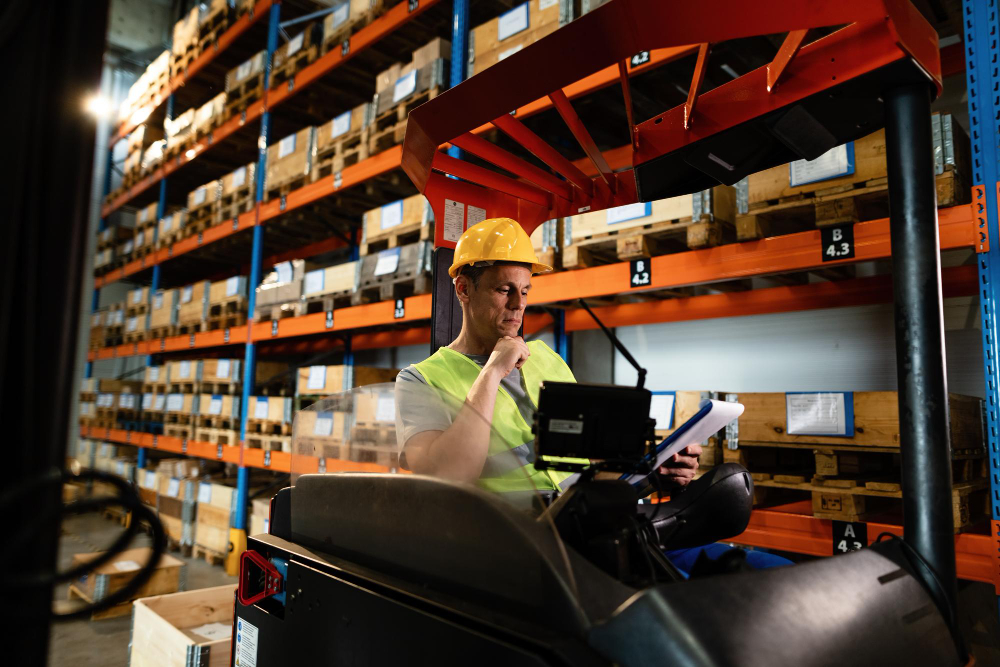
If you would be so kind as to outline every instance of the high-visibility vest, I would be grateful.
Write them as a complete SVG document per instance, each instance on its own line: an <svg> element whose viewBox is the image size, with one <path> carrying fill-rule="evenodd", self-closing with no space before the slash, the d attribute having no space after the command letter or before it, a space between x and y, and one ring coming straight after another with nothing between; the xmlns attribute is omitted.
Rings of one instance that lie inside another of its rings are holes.
<svg viewBox="0 0 1000 667"><path fill-rule="evenodd" d="M443 346L427 359L414 365L428 384L457 399L456 406L464 401L482 369L478 364L463 354ZM520 369L528 396L533 406L537 408L541 381L576 382L575 377L563 359L542 341L532 341L527 344L531 354ZM514 448L533 440L532 428L524 419L514 399L500 384L491 423L494 435L491 439L489 454L495 455L503 448ZM487 467L479 481L480 487L493 492L524 491L534 488L545 490L558 489L558 484L569 474L553 471L538 471L529 462L520 468L511 469L493 476Z"/></svg>

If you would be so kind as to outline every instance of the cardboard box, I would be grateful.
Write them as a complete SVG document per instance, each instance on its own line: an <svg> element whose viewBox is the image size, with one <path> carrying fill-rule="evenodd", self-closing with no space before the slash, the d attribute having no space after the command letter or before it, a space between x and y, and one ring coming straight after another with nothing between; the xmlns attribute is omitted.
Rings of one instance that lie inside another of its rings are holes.
<svg viewBox="0 0 1000 667"><path fill-rule="evenodd" d="M221 180L213 180L189 192L187 199L187 208L189 213L205 207L214 205L219 200L221 192Z"/></svg>
<svg viewBox="0 0 1000 667"><path fill-rule="evenodd" d="M311 173L316 147L316 131L314 127L306 127L293 134L286 137L268 147L266 182L266 188L271 189L297 180L307 176Z"/></svg>
<svg viewBox="0 0 1000 667"><path fill-rule="evenodd" d="M229 664L234 605L235 583L217 587L157 596L136 601L133 610L129 663L131 667L145 667L184 666L190 664L192 655L198 656L199 664L213 667Z"/></svg>
<svg viewBox="0 0 1000 667"><path fill-rule="evenodd" d="M314 51L318 52L318 42L322 40L323 26L318 23L311 23L301 32L283 43L275 50L272 60L272 73L286 65L290 58L303 58L302 54L306 53L315 46ZM313 56L309 56L307 62L311 62ZM328 19L333 14L327 14Z"/></svg>
<svg viewBox="0 0 1000 667"><path fill-rule="evenodd" d="M222 117L225 111L226 96L226 92L221 92L196 110L193 119L193 130L197 133L207 133L215 126Z"/></svg>
<svg viewBox="0 0 1000 667"><path fill-rule="evenodd" d="M250 194L253 195L255 184L256 163L252 162L227 174L221 180L221 184L220 197L225 198L235 194L249 187Z"/></svg>
<svg viewBox="0 0 1000 667"><path fill-rule="evenodd" d="M239 418L240 414L240 397L236 396L220 394L199 394L199 403L198 414L202 416L211 416L235 418Z"/></svg>
<svg viewBox="0 0 1000 667"><path fill-rule="evenodd" d="M387 238L390 234L402 232L432 225L434 220L433 211L424 195L418 194L366 211L363 216L363 224L362 243L370 242L382 238Z"/></svg>
<svg viewBox="0 0 1000 667"><path fill-rule="evenodd" d="M145 384L164 385L167 383L167 365L162 365L160 366L148 366L145 368L144 381Z"/></svg>
<svg viewBox="0 0 1000 667"><path fill-rule="evenodd" d="M298 455L307 456L340 458L341 453L339 446L349 441L351 418L350 413L339 411L323 411L311 409L299 411L295 416L294 431L294 437L296 449L293 453Z"/></svg>
<svg viewBox="0 0 1000 667"><path fill-rule="evenodd" d="M327 2L330 6L335 7L334 11L327 15L323 22L323 40L339 37L346 37L355 24L365 19L371 8L372 0L345 0L341 2Z"/></svg>
<svg viewBox="0 0 1000 667"><path fill-rule="evenodd" d="M179 293L177 323L182 324L201 322L208 316L208 298L210 282L206 280L197 282L180 288Z"/></svg>
<svg viewBox="0 0 1000 667"><path fill-rule="evenodd" d="M376 75L376 94L380 93L385 90L393 87L401 75L401 71L404 66L400 63L396 63Z"/></svg>
<svg viewBox="0 0 1000 667"><path fill-rule="evenodd" d="M298 395L324 395L335 394L349 390L353 387L383 383L393 383L399 371L395 369L390 369L360 366L351 367L342 365L331 366L321 366L301 367L298 372L297 391Z"/></svg>
<svg viewBox="0 0 1000 667"><path fill-rule="evenodd" d="M263 74L266 55L266 50L262 50L243 63L229 71L226 75L225 82L225 91L228 93L235 88L257 76Z"/></svg>
<svg viewBox="0 0 1000 667"><path fill-rule="evenodd" d="M211 283L209 289L208 304L220 304L231 300L235 298L246 298L248 293L247 289L248 283L246 276L235 276L223 280Z"/></svg>
<svg viewBox="0 0 1000 667"><path fill-rule="evenodd" d="M559 0L530 0L475 28L470 32L471 73L478 73L558 29L559 25Z"/></svg>
<svg viewBox="0 0 1000 667"><path fill-rule="evenodd" d="M162 162L164 151L166 147L166 140L159 140L154 142L147 148L143 152L142 158L140 166L143 171L151 170L157 166Z"/></svg>
<svg viewBox="0 0 1000 667"><path fill-rule="evenodd" d="M179 21L175 25L173 30L172 53L178 56L183 56L190 46L197 47L197 43L199 32L199 20L200 16L199 7L196 5Z"/></svg>
<svg viewBox="0 0 1000 667"><path fill-rule="evenodd" d="M151 123L146 125L145 123L138 126L128 135L127 142L127 149L129 153L136 151L142 152L155 142L164 139L163 127Z"/></svg>
<svg viewBox="0 0 1000 667"><path fill-rule="evenodd" d="M354 407L353 416L356 424L379 424L386 425L395 423L395 397L393 392L386 391L370 392L357 392L354 396Z"/></svg>
<svg viewBox="0 0 1000 667"><path fill-rule="evenodd" d="M166 237L180 232L185 226L187 218L187 210L179 210L167 215L159 221L158 232L158 239L162 240Z"/></svg>
<svg viewBox="0 0 1000 667"><path fill-rule="evenodd" d="M446 84L448 73L448 62L442 59L438 59L418 69L411 63L401 67L398 76L391 84L377 94L374 116L380 116L397 105L423 92L436 87L440 87Z"/></svg>
<svg viewBox="0 0 1000 667"><path fill-rule="evenodd" d="M292 260L277 264L264 278L260 286L256 287L256 307L260 308L299 300L302 295L302 283L305 272L316 268L313 263L302 260Z"/></svg>
<svg viewBox="0 0 1000 667"><path fill-rule="evenodd" d="M176 324L178 290L174 289L171 290L159 290L153 296L150 313L151 312L149 325L151 329L154 328L164 327Z"/></svg>
<svg viewBox="0 0 1000 667"><path fill-rule="evenodd" d="M321 269L316 269L305 274L303 281L302 294L303 298L320 296L329 294L354 291L357 285L358 269L360 265L358 259Z"/></svg>
<svg viewBox="0 0 1000 667"><path fill-rule="evenodd" d="M196 110L192 108L180 114L172 119L165 119L164 123L165 137L168 148L172 147L189 135L193 129L195 114Z"/></svg>
<svg viewBox="0 0 1000 667"><path fill-rule="evenodd" d="M170 361L166 363L167 372L167 382L171 384L180 383L200 382L203 377L203 362L200 360L181 360L179 361Z"/></svg>
<svg viewBox="0 0 1000 667"><path fill-rule="evenodd" d="M192 415L197 413L195 409L197 405L194 400L194 394L171 393L166 395L165 404L165 411L169 413L184 414Z"/></svg>
<svg viewBox="0 0 1000 667"><path fill-rule="evenodd" d="M343 138L360 131L365 127L369 110L369 103L364 103L354 108L337 115L328 122L316 127L316 144L317 152L325 151Z"/></svg>
<svg viewBox="0 0 1000 667"><path fill-rule="evenodd" d="M248 419L292 423L292 399L288 397L268 396L250 396L248 407Z"/></svg>
<svg viewBox="0 0 1000 667"><path fill-rule="evenodd" d="M149 287L141 287L136 289L128 291L126 297L126 308L131 309L142 305L148 303L149 299Z"/></svg>
<svg viewBox="0 0 1000 667"><path fill-rule="evenodd" d="M414 69L419 69L438 59L450 60L451 56L451 42L440 37L433 40L427 44L413 51L411 64Z"/></svg>
<svg viewBox="0 0 1000 667"><path fill-rule="evenodd" d="M566 218L572 240L576 241L590 236L606 234L653 224L672 221L690 220L694 213L695 197L699 197L698 205L701 213L709 213L716 219L731 223L735 222L736 210L736 190L729 186L717 186L711 190L706 211L705 200L701 193L680 196L648 202L643 202L604 210L585 213Z"/></svg>
<svg viewBox="0 0 1000 667"><path fill-rule="evenodd" d="M152 552L151 548L137 548L124 551L72 584L90 600L95 601L121 589L149 559ZM152 578L140 587L133 599L177 591L182 581L182 568L187 567L184 562L165 553L158 562ZM94 560L104 552L73 554L73 568Z"/></svg>

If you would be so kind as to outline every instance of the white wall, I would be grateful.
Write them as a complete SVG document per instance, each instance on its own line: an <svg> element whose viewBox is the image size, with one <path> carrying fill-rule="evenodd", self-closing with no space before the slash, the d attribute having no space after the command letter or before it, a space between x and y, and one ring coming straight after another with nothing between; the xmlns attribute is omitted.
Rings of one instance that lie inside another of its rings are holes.
<svg viewBox="0 0 1000 667"><path fill-rule="evenodd" d="M876 305L617 328L616 333L638 361L648 369L646 387L656 390L774 391L869 391L897 389L892 304ZM984 397L981 343L976 298L958 298L945 301L946 350L949 391ZM617 351L613 367L615 384L635 384L636 372Z"/></svg>

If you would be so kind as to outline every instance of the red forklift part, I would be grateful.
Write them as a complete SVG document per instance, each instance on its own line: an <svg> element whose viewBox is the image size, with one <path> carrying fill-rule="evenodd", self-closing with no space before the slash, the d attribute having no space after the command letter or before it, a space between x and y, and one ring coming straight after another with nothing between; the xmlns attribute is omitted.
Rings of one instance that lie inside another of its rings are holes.
<svg viewBox="0 0 1000 667"><path fill-rule="evenodd" d="M252 550L245 550L240 557L240 569L237 593L240 604L247 606L252 605L274 595L281 593L283 589L283 578L273 564L260 554Z"/></svg>

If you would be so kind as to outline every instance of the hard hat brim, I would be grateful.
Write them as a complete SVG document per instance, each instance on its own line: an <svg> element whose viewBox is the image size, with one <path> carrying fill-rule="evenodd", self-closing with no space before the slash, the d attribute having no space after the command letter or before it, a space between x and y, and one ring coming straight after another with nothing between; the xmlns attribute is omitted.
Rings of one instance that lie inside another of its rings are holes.
<svg viewBox="0 0 1000 667"><path fill-rule="evenodd" d="M547 273L553 271L553 267L539 262L514 262L521 264L531 264L531 274L535 275L543 273ZM458 277L461 268L474 263L475 262L466 262L459 264L454 264L450 267L448 272L450 277L454 279Z"/></svg>

